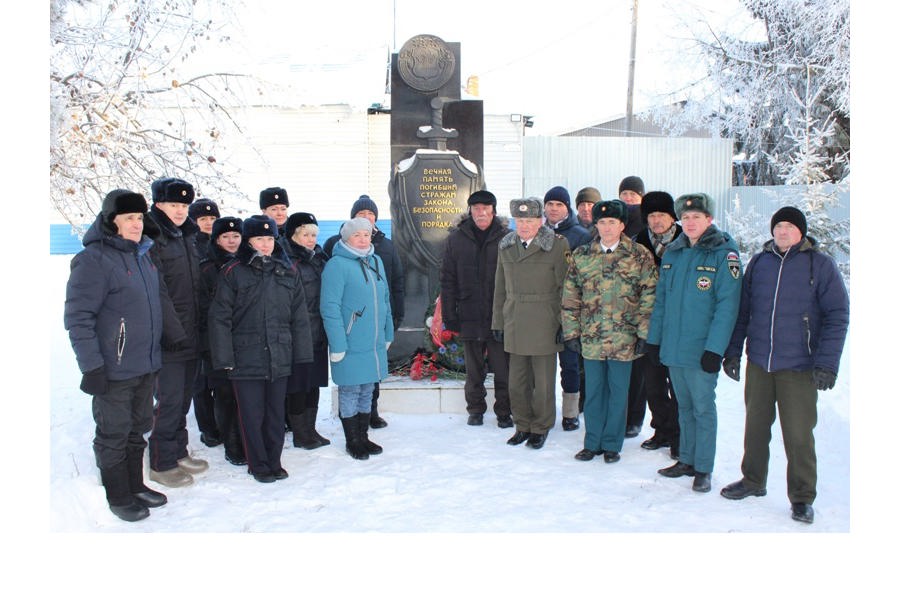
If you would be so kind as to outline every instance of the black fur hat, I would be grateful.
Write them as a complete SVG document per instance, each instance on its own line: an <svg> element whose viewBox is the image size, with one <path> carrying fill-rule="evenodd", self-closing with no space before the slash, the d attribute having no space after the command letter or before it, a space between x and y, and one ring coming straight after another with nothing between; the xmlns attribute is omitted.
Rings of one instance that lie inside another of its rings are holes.
<svg viewBox="0 0 900 600"><path fill-rule="evenodd" d="M674 220L677 220L674 205L674 200L671 195L663 191L650 191L642 199L640 207L642 219L646 224L648 215L654 212L662 212L671 215Z"/></svg>
<svg viewBox="0 0 900 600"><path fill-rule="evenodd" d="M148 206L146 200L143 195L124 189L117 189L108 193L102 202L101 213L104 219L107 223L112 224L116 216L120 214L135 213L145 214L148 210Z"/></svg>
<svg viewBox="0 0 900 600"><path fill-rule="evenodd" d="M190 205L189 210L189 217L195 221L200 217L211 216L218 218L221 216L217 204L210 199L204 198L203 199L199 199Z"/></svg>
<svg viewBox="0 0 900 600"><path fill-rule="evenodd" d="M592 208L592 221L595 225L600 218L616 218L626 224L628 223L628 209L626 204L622 201L618 199L596 202Z"/></svg>
<svg viewBox="0 0 900 600"><path fill-rule="evenodd" d="M248 240L252 237L259 237L270 236L276 238L278 237L278 229L274 220L266 215L252 215L242 222L242 234L243 238Z"/></svg>
<svg viewBox="0 0 900 600"><path fill-rule="evenodd" d="M305 212L297 212L299 213L294 213L289 216L284 226L285 238L291 239L297 228L298 228L304 225L318 225L318 222L313 214Z"/></svg>
<svg viewBox="0 0 900 600"><path fill-rule="evenodd" d="M260 192L259 201L259 205L262 210L274 205L282 204L286 206L289 206L288 194L284 188L278 187L272 187L264 189Z"/></svg>
<svg viewBox="0 0 900 600"><path fill-rule="evenodd" d="M474 204L483 204L492 206L496 208L497 200L494 194L486 190L479 190L470 195L467 201L467 205L471 206Z"/></svg>
<svg viewBox="0 0 900 600"><path fill-rule="evenodd" d="M195 195L193 186L187 182L181 179L168 177L155 180L151 185L152 199L152 203L163 202L171 202L189 204L193 202Z"/></svg>
<svg viewBox="0 0 900 600"><path fill-rule="evenodd" d="M226 232L233 231L242 234L242 220L239 218L231 216L227 216L218 218L214 221L210 238L210 239L214 244L219 235L220 235Z"/></svg>

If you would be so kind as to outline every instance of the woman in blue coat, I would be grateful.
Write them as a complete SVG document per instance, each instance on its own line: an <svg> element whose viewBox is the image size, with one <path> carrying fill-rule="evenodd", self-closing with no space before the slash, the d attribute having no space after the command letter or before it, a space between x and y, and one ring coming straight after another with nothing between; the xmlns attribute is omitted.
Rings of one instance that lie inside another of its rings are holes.
<svg viewBox="0 0 900 600"><path fill-rule="evenodd" d="M143 482L144 436L152 427L152 400L155 377L162 364L161 352L162 316L159 273L148 255L153 240L143 234L147 203L142 195L118 188L110 192L103 201L100 213L83 238L84 249L73 258L66 293L64 322L83 377L80 388L94 397L92 406L96 427L93 448L111 512L125 521L136 521L150 516L148 507L163 506L167 501L166 496L146 487Z"/></svg>
<svg viewBox="0 0 900 600"><path fill-rule="evenodd" d="M381 454L382 448L367 438L372 396L375 384L387 376L387 350L393 339L393 323L390 302L390 290L383 263L375 253L371 241L372 225L367 219L357 217L345 222L341 228L341 239L334 245L331 258L326 264L322 276L320 310L328 341L333 380L338 386L340 415L346 439L346 450L353 458L363 460L371 454Z"/></svg>
<svg viewBox="0 0 900 600"><path fill-rule="evenodd" d="M234 389L245 452L250 472L258 482L268 483L287 478L288 474L281 464L281 455L284 443L285 399L288 378L293 364L312 362L313 354L305 297L298 273L290 263L282 246L276 243L277 227L274 220L264 215L254 215L243 221L242 242L233 260L222 268L208 317L209 342L213 369L226 371Z"/></svg>

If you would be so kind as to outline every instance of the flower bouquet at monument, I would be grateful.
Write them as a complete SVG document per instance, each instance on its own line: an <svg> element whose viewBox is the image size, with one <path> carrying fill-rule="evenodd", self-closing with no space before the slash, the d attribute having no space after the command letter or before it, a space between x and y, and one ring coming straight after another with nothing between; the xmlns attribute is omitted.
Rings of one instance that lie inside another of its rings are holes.
<svg viewBox="0 0 900 600"><path fill-rule="evenodd" d="M439 294L426 313L425 351L430 354L430 358L446 369L458 373L465 373L464 349L463 345L458 338L459 332L448 330L442 318L440 297Z"/></svg>

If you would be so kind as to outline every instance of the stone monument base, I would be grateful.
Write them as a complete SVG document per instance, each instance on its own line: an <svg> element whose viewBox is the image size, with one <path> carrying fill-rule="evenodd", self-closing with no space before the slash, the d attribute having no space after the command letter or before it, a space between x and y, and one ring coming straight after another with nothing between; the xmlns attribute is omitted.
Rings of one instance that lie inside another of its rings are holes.
<svg viewBox="0 0 900 600"><path fill-rule="evenodd" d="M444 413L467 414L464 392L464 379L439 379L434 382L426 379L413 381L409 376L389 376L381 382L378 409L379 413L427 414ZM494 390L493 375L489 374L485 382L487 409L487 413L491 415L494 401ZM338 390L336 385L332 385L332 416L338 417Z"/></svg>

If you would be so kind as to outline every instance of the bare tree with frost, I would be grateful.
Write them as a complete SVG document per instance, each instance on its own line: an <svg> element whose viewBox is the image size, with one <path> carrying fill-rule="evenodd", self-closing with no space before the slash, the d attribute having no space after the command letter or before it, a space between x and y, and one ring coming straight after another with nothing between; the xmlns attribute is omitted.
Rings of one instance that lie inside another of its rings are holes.
<svg viewBox="0 0 900 600"><path fill-rule="evenodd" d="M161 176L176 176L193 183L199 194L217 198L242 195L228 183L232 168L218 155L227 136L240 136L241 130L229 107L237 106L258 83L245 75L222 72L209 73L192 71L192 61L202 53L230 41L221 26L228 22L231 3L196 0L51 0L50 23L50 193L52 206L76 227L90 221L98 210L102 197L111 189L125 187L149 195L150 182Z"/></svg>

